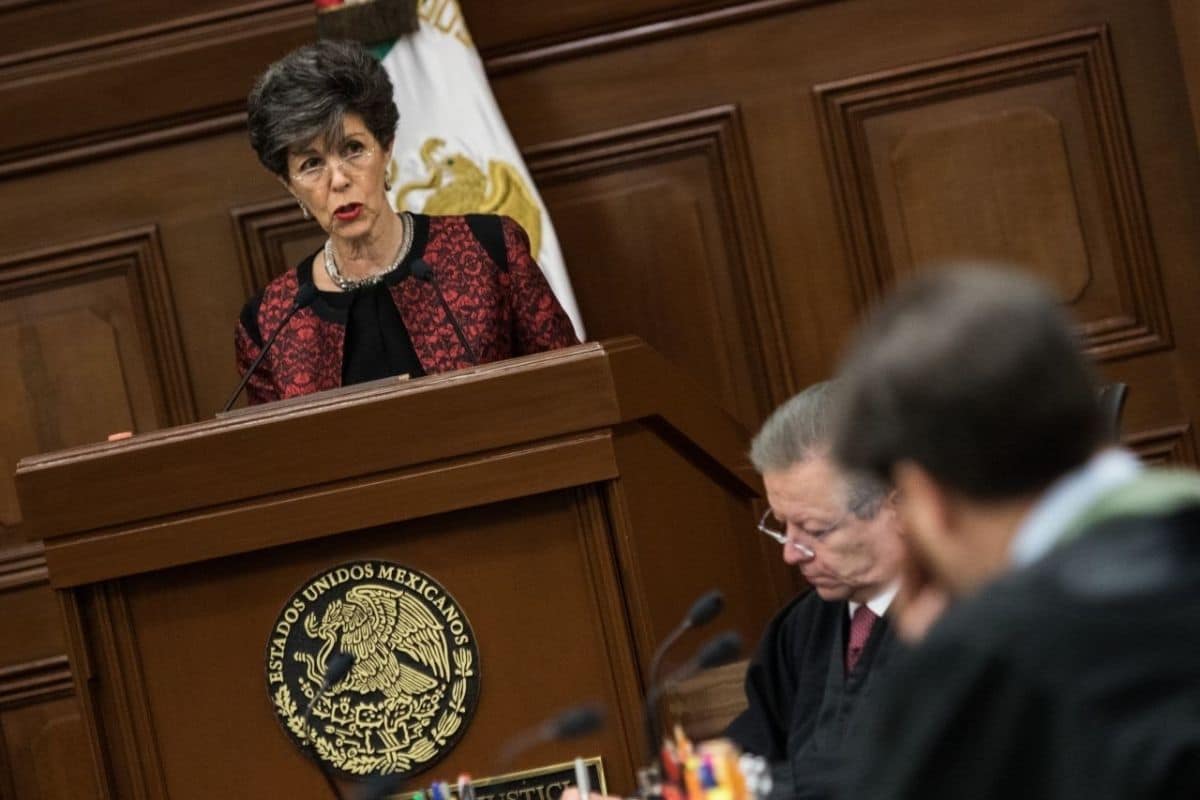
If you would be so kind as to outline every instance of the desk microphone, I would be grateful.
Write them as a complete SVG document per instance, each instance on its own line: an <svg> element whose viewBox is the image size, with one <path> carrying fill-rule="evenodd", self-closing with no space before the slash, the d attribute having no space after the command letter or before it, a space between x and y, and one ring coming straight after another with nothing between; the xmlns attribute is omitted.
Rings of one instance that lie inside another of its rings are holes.
<svg viewBox="0 0 1200 800"><path fill-rule="evenodd" d="M658 748L656 743L657 725L656 708L662 695L666 690L704 670L722 666L733 661L740 654L742 647L742 637L735 631L730 630L720 634L706 642L687 662L675 670L661 682L653 686L647 695L646 704L647 727L650 737L650 751L651 761L657 756Z"/></svg>
<svg viewBox="0 0 1200 800"><path fill-rule="evenodd" d="M244 374L237 388L222 409L221 413L228 412L233 405L253 374L273 345L277 337L296 313L311 304L317 296L317 290L314 283L302 283L290 308L283 319L261 349L259 354Z"/></svg>
<svg viewBox="0 0 1200 800"><path fill-rule="evenodd" d="M703 626L712 621L724 609L724 596L718 589L712 589L700 596L693 604L681 622L662 641L653 656L649 672L649 681L652 685L656 682L661 661L665 654L688 629Z"/></svg>
<svg viewBox="0 0 1200 800"><path fill-rule="evenodd" d="M317 702L334 686L346 676L354 664L354 655L344 652L339 652L331 658L328 664L322 684L315 693L305 708L303 716L303 724L306 732L312 727L311 720L311 714ZM337 800L342 800L343 796L335 780L320 757L314 753L314 758L319 769L328 786Z"/></svg>
<svg viewBox="0 0 1200 800"><path fill-rule="evenodd" d="M503 747L500 753L500 764L505 765L510 763L519 755L534 746L551 741L558 741L576 738L592 733L602 726L605 714L600 706L593 704L585 704L566 709L558 714L520 732Z"/></svg>
<svg viewBox="0 0 1200 800"><path fill-rule="evenodd" d="M332 657L328 663L323 683L315 693L305 709L304 716L305 726L308 727L309 717L315 704L335 685L345 677L353 666L355 659L352 654L345 652L339 652Z"/></svg>
<svg viewBox="0 0 1200 800"><path fill-rule="evenodd" d="M473 365L478 365L480 362L475 352L469 343L458 321L445 298L431 266L422 259L416 259L411 266L411 274L419 280L429 284L433 287L440 303L448 317L460 343L469 357Z"/></svg>
<svg viewBox="0 0 1200 800"><path fill-rule="evenodd" d="M695 601L681 622L662 641L653 655L648 676L648 683L652 691L658 684L658 675L662 659L667 651L672 647L685 632L693 628L705 625L711 621L724 609L724 596L719 590L714 589L706 592ZM654 705L647 705L645 721L653 756L657 751L655 744L656 710Z"/></svg>
<svg viewBox="0 0 1200 800"><path fill-rule="evenodd" d="M672 673L663 683L664 687L676 684L692 677L701 671L726 665L738 657L742 648L742 638L738 632L731 630L722 633L711 639L686 663Z"/></svg>

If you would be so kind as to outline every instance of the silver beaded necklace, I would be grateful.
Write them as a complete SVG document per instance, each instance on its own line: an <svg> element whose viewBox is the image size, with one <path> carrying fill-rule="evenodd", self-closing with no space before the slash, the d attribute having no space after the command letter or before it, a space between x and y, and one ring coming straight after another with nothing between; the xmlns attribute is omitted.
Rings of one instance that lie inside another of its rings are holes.
<svg viewBox="0 0 1200 800"><path fill-rule="evenodd" d="M328 238L324 246L325 269L330 279L343 291L347 292L379 283L387 275L396 270L411 249L414 233L414 225L409 212L400 212L402 228L402 239L394 259L386 269L357 279L349 279L341 274L336 264L332 239Z"/></svg>

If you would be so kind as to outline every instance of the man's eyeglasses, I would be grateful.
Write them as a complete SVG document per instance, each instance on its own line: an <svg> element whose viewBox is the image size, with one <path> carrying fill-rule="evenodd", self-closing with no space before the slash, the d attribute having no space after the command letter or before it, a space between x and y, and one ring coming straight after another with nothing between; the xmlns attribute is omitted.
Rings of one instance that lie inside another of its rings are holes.
<svg viewBox="0 0 1200 800"><path fill-rule="evenodd" d="M781 545L791 546L801 551L804 556L810 558L816 554L808 547L791 539L787 533L785 524L780 522L775 518L771 509L767 509L762 516L757 526L757 530L771 538ZM800 529L813 538L818 539L832 532L842 525L852 512L848 510L838 521L830 525L819 528L807 528L800 525Z"/></svg>
<svg viewBox="0 0 1200 800"><path fill-rule="evenodd" d="M313 186L322 182L331 172L331 165L335 163L340 164L344 171L359 172L367 166L374 152L374 148L369 148L358 142L352 140L343 147L341 155L313 156L305 158L297 172L293 173L291 177L296 181L307 186Z"/></svg>

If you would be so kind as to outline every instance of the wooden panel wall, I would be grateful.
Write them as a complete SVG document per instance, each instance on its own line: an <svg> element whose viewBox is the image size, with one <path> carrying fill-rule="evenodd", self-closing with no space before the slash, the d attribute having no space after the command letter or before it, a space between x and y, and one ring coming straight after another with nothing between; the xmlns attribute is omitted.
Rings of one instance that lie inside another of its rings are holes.
<svg viewBox="0 0 1200 800"><path fill-rule="evenodd" d="M552 209L587 326L594 336L635 332L687 368L750 428L791 391L827 375L854 320L891 282L932 259L972 256L1021 261L1049 280L1080 318L1088 345L1107 376L1131 383L1125 426L1130 444L1149 460L1195 463L1200 400L1200 305L1195 302L1200 251L1196 15L1190 1L1048 0L1015 6L1005 0L708 0L575 0L548 8L538 0L462 0L505 114ZM9 478L17 459L29 453L208 416L233 385L231 325L248 291L313 247L321 238L253 158L244 133L243 98L258 70L314 35L309 3L302 0L143 2L136 0L0 0L0 243L0 621L0 797L85 797L95 792L38 546L28 544Z"/></svg>

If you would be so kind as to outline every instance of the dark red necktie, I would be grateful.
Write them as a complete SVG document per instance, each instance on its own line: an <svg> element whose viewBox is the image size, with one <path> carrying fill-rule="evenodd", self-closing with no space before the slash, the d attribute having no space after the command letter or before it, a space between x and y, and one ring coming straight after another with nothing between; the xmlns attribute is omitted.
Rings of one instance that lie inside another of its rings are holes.
<svg viewBox="0 0 1200 800"><path fill-rule="evenodd" d="M855 611L851 620L849 634L849 640L846 653L846 673L852 672L860 659L864 648L869 638L873 626L878 617L864 604Z"/></svg>

